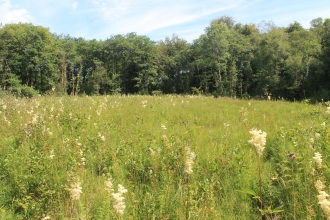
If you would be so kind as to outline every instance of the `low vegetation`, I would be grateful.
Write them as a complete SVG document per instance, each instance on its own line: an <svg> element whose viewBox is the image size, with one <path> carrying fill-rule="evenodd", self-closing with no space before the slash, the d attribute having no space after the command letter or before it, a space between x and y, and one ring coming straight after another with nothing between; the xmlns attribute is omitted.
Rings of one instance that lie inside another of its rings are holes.
<svg viewBox="0 0 330 220"><path fill-rule="evenodd" d="M133 96L57 97L49 95L30 98L1 97L0 105L0 219L192 219L329 219L329 198L328 194L330 175L328 168L329 159L326 153L329 149L330 131L328 123L327 103L311 105L307 101L303 103L291 103L280 101L241 100L200 96Z"/></svg>

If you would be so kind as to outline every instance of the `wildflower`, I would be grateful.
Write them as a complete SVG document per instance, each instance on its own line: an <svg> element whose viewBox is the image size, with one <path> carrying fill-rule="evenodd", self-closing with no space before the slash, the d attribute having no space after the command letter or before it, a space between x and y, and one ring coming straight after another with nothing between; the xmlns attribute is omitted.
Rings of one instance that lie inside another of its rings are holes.
<svg viewBox="0 0 330 220"><path fill-rule="evenodd" d="M153 149L151 148L149 148L150 152L151 155L155 155L155 153Z"/></svg>
<svg viewBox="0 0 330 220"><path fill-rule="evenodd" d="M193 165L194 161L196 155L192 152L191 151L189 147L186 147L187 155L185 165L185 171L187 174L191 174L193 172L192 167L192 163Z"/></svg>
<svg viewBox="0 0 330 220"><path fill-rule="evenodd" d="M80 164L78 165L82 166L85 166L86 164L86 158L82 157L81 159L80 157Z"/></svg>
<svg viewBox="0 0 330 220"><path fill-rule="evenodd" d="M31 123L34 124L36 124L38 121L39 116L35 114L33 118Z"/></svg>
<svg viewBox="0 0 330 220"><path fill-rule="evenodd" d="M323 190L325 187L323 183L319 180L317 180L315 184L315 186L319 193L319 195L317 195L318 203L319 203L324 215L326 218L326 219L330 220L330 201L328 200L329 196L329 194L328 194L324 191Z"/></svg>
<svg viewBox="0 0 330 220"><path fill-rule="evenodd" d="M164 131L165 130L168 128L163 124L162 123L161 127Z"/></svg>
<svg viewBox="0 0 330 220"><path fill-rule="evenodd" d="M324 129L325 128L326 124L324 121L321 125Z"/></svg>
<svg viewBox="0 0 330 220"><path fill-rule="evenodd" d="M249 143L255 147L256 151L260 156L265 148L266 140L267 133L260 130L254 129L253 129L249 131L251 138L248 142Z"/></svg>
<svg viewBox="0 0 330 220"><path fill-rule="evenodd" d="M11 125L11 122L8 120L7 119L5 115L4 117L4 121L9 125Z"/></svg>
<svg viewBox="0 0 330 220"><path fill-rule="evenodd" d="M107 178L109 179L104 182L105 188L105 189L108 193L112 193L114 191L113 187L112 180L111 178Z"/></svg>
<svg viewBox="0 0 330 220"><path fill-rule="evenodd" d="M313 145L314 141L314 138L310 138L310 141Z"/></svg>
<svg viewBox="0 0 330 220"><path fill-rule="evenodd" d="M321 133L315 133L316 140L317 139L319 139L321 135L319 134Z"/></svg>
<svg viewBox="0 0 330 220"><path fill-rule="evenodd" d="M78 178L76 181L70 184L70 188L68 190L70 194L71 199L74 200L79 200L81 193L82 195L82 190L81 183Z"/></svg>
<svg viewBox="0 0 330 220"><path fill-rule="evenodd" d="M113 207L115 210L116 214L120 216L123 215L124 211L125 207L126 208L124 200L123 194L127 192L127 188L126 190L120 183L118 186L118 192L116 193L112 193L113 198L115 199L115 204L114 202Z"/></svg>
<svg viewBox="0 0 330 220"><path fill-rule="evenodd" d="M314 157L312 158L314 159L316 163L316 167L319 169L320 168L322 168L322 155L318 152L316 152Z"/></svg>
<svg viewBox="0 0 330 220"><path fill-rule="evenodd" d="M330 107L327 107L326 113L330 114Z"/></svg>
<svg viewBox="0 0 330 220"><path fill-rule="evenodd" d="M292 158L290 159L294 160L296 159L296 155L295 154L291 152L292 153L287 154L287 157Z"/></svg>
<svg viewBox="0 0 330 220"><path fill-rule="evenodd" d="M50 159L53 159L55 157L54 150L51 150L50 153L50 157L49 155Z"/></svg>
<svg viewBox="0 0 330 220"><path fill-rule="evenodd" d="M40 220L50 220L51 218L51 217L47 215L48 216L46 216Z"/></svg>
<svg viewBox="0 0 330 220"><path fill-rule="evenodd" d="M104 136L99 133L98 134L98 135L101 140L101 141L105 142L106 140Z"/></svg>
<svg viewBox="0 0 330 220"><path fill-rule="evenodd" d="M224 123L225 128L226 127L229 127L230 125L231 124Z"/></svg>
<svg viewBox="0 0 330 220"><path fill-rule="evenodd" d="M147 100L143 100L145 101L142 101L142 106L144 109L147 105L145 104L147 104Z"/></svg>
<svg viewBox="0 0 330 220"><path fill-rule="evenodd" d="M5 111L7 108L7 107L4 103L3 108Z"/></svg>
<svg viewBox="0 0 330 220"><path fill-rule="evenodd" d="M319 180L317 180L315 184L315 188L319 191L322 191L325 187L325 185Z"/></svg>
<svg viewBox="0 0 330 220"><path fill-rule="evenodd" d="M47 128L46 130L49 136L53 136L53 134L50 130L50 128Z"/></svg>
<svg viewBox="0 0 330 220"><path fill-rule="evenodd" d="M244 121L247 121L247 117L249 113L246 108L240 107L242 108L238 111L240 112L242 117Z"/></svg>

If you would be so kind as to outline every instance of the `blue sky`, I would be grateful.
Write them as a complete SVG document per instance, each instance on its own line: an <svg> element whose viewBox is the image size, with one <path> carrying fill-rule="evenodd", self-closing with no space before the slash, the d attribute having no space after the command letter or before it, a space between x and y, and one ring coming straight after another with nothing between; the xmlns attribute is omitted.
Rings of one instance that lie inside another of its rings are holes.
<svg viewBox="0 0 330 220"><path fill-rule="evenodd" d="M208 26L211 20L218 18L224 15L233 17L235 21L243 24L247 24L251 23L258 24L264 21L272 21L278 26L287 26L295 21L299 22L306 28L310 27L309 22L317 17L330 18L330 0L324 0L214 0L104 0L0 0L0 21L2 24L22 22L30 22L34 24L49 28L52 33L63 34L68 34L74 37L82 37L89 40L91 39L104 40L108 38L112 35L121 34L126 34L130 32L135 32L139 35L145 35L155 41L165 39L166 36L171 37L173 33L190 42L197 38L204 33L204 29Z"/></svg>

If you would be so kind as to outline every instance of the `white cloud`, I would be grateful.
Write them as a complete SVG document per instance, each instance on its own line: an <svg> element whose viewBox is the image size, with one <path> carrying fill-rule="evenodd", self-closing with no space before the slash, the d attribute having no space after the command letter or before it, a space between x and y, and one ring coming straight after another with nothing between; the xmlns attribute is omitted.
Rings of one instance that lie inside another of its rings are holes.
<svg viewBox="0 0 330 220"><path fill-rule="evenodd" d="M96 11L102 12L100 14L105 20L112 21L121 17L126 14L128 10L129 2L128 0L121 0L123 1L115 0L93 0L92 2L96 7Z"/></svg>
<svg viewBox="0 0 330 220"><path fill-rule="evenodd" d="M153 31L172 26L193 22L228 9L237 7L243 0L230 1L226 0L220 1L214 1L210 0L206 1L202 1L180 0L182 1L172 0L165 1L155 0L152 2L145 0L139 1L125 0L121 1L115 0L93 0L93 3L97 10L102 12L99 16L108 21L107 27L106 29L108 33L102 33L105 34L122 34L130 32L136 32L139 34L147 34ZM205 27L198 27L202 29Z"/></svg>
<svg viewBox="0 0 330 220"><path fill-rule="evenodd" d="M19 8L12 5L10 0L3 0L1 1L0 2L0 22L4 23L2 24L10 23L27 22L31 22L34 20L33 18L26 9L22 8Z"/></svg>
<svg viewBox="0 0 330 220"><path fill-rule="evenodd" d="M78 2L74 2L72 5L72 9L74 9L74 11L77 7L78 6Z"/></svg>

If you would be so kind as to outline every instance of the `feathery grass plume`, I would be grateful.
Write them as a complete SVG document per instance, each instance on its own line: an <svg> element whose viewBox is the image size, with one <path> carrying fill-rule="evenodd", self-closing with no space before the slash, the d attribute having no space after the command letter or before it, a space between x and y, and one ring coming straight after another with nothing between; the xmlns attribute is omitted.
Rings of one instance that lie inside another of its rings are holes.
<svg viewBox="0 0 330 220"><path fill-rule="evenodd" d="M118 216L119 216L123 215L124 211L125 207L126 208L123 195L125 193L127 193L127 189L126 189L120 184L118 184L118 192L116 193L112 193L112 195L115 201L113 205L113 207L117 215Z"/></svg>
<svg viewBox="0 0 330 220"><path fill-rule="evenodd" d="M186 147L187 155L185 163L185 171L187 174L191 174L193 172L192 167L196 155L194 154L195 153L190 151L192 150L188 147Z"/></svg>
<svg viewBox="0 0 330 220"><path fill-rule="evenodd" d="M312 158L315 160L316 166L318 169L322 168L322 155L318 152L316 152L314 157Z"/></svg>
<svg viewBox="0 0 330 220"><path fill-rule="evenodd" d="M81 180L80 182L79 178L73 178L73 180L70 184L70 188L68 188L68 190L70 194L71 199L74 201L79 200L80 196L82 193Z"/></svg>
<svg viewBox="0 0 330 220"><path fill-rule="evenodd" d="M249 143L255 147L257 154L261 155L262 154L266 144L266 139L267 133L260 130L255 129L251 129L249 132L251 138L252 139L248 140L248 144Z"/></svg>

